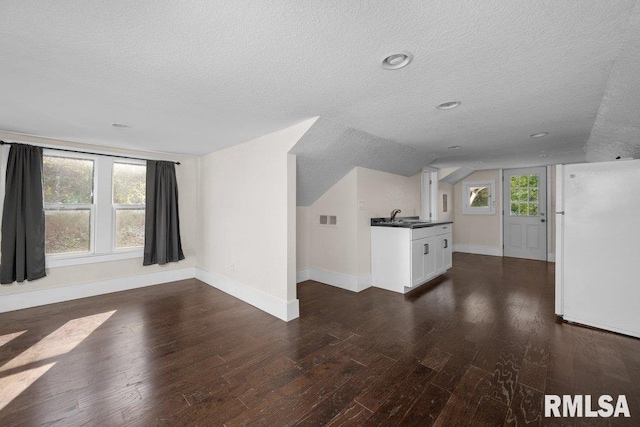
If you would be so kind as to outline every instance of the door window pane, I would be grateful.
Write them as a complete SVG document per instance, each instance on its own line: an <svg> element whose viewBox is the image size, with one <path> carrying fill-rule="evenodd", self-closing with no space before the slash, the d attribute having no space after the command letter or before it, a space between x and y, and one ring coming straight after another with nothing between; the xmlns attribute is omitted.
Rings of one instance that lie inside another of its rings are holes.
<svg viewBox="0 0 640 427"><path fill-rule="evenodd" d="M531 175L524 175L512 176L510 180L510 200L511 204L510 215L515 216L538 216L539 179L538 175L533 174Z"/></svg>
<svg viewBox="0 0 640 427"><path fill-rule="evenodd" d="M80 253L90 251L91 219L91 213L90 209L75 209L71 210L45 210L45 254L51 254Z"/></svg>

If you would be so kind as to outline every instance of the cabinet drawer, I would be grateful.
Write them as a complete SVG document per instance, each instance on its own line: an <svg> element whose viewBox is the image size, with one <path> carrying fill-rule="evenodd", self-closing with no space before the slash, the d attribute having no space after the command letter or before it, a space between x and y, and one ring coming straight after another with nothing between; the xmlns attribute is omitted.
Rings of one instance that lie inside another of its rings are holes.
<svg viewBox="0 0 640 427"><path fill-rule="evenodd" d="M436 236L438 233L438 229L437 225L432 227L428 227L413 229L412 231L412 235L411 240L414 240L429 237Z"/></svg>
<svg viewBox="0 0 640 427"><path fill-rule="evenodd" d="M443 224L445 225L440 225L436 227L437 229L437 234L439 235L441 234L452 233L453 229L453 224Z"/></svg>

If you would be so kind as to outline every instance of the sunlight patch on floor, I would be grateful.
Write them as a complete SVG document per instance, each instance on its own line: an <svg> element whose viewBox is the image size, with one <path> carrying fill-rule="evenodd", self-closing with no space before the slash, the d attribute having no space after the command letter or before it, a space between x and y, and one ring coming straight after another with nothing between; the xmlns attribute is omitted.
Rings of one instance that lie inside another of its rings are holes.
<svg viewBox="0 0 640 427"><path fill-rule="evenodd" d="M17 332L4 335L0 336L0 347L4 346L6 344L12 340L26 332L27 331L19 331L21 332Z"/></svg>
<svg viewBox="0 0 640 427"><path fill-rule="evenodd" d="M112 311L93 315L71 320L8 362L0 368L0 410L1 410L55 365L56 361L31 368L27 365L34 365L67 353L72 350L116 312ZM0 340L12 335L5 343L26 331L2 336Z"/></svg>

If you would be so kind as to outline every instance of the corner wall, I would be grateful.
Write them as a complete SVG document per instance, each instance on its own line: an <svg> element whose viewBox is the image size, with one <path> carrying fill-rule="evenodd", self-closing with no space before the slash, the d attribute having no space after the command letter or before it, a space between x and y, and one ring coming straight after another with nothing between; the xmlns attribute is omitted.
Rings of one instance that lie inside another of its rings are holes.
<svg viewBox="0 0 640 427"><path fill-rule="evenodd" d="M453 230L454 251L498 256L502 255L501 227L500 214L502 207L502 199L499 170L476 171L453 186L454 212L453 218L454 224ZM495 180L495 188L497 205L494 214L487 215L471 214L462 214L462 199L463 181L481 181L483 180Z"/></svg>
<svg viewBox="0 0 640 427"><path fill-rule="evenodd" d="M464 252L498 256L502 256L501 225L500 217L502 210L502 202L503 194L499 170L476 171L453 186L453 194L451 198L453 203L454 239L454 250L458 252ZM482 180L496 180L497 203L495 215L462 215L462 186L464 181L480 181ZM556 219L555 210L555 192L556 170L555 166L547 166L550 170L550 183L547 195L550 208L547 213L548 226L550 230L547 241L548 262L555 262L555 223Z"/></svg>
<svg viewBox="0 0 640 427"><path fill-rule="evenodd" d="M371 244L370 217L388 217L392 209L398 208L402 210L401 216L419 216L421 212L421 172L409 177L358 167L351 171L309 207L297 207L298 221L297 227L298 245L298 282L311 279L356 292L369 287L371 283L370 270ZM319 215L335 215L339 218L337 227L319 225Z"/></svg>
<svg viewBox="0 0 640 427"><path fill-rule="evenodd" d="M288 320L298 317L298 301L296 297L296 257L295 157L287 153L316 120L315 118L280 131L199 158L198 198L197 259L196 277L281 319Z"/></svg>

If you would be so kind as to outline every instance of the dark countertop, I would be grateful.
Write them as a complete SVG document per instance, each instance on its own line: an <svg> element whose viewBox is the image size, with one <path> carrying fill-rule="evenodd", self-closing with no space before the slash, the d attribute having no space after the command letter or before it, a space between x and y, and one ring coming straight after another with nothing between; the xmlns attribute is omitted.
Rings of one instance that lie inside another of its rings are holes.
<svg viewBox="0 0 640 427"><path fill-rule="evenodd" d="M419 220L419 217L396 217L393 222L389 222L389 218L371 218L371 226L386 227L406 228L413 229L429 227L445 224L452 224L454 221L425 221Z"/></svg>

